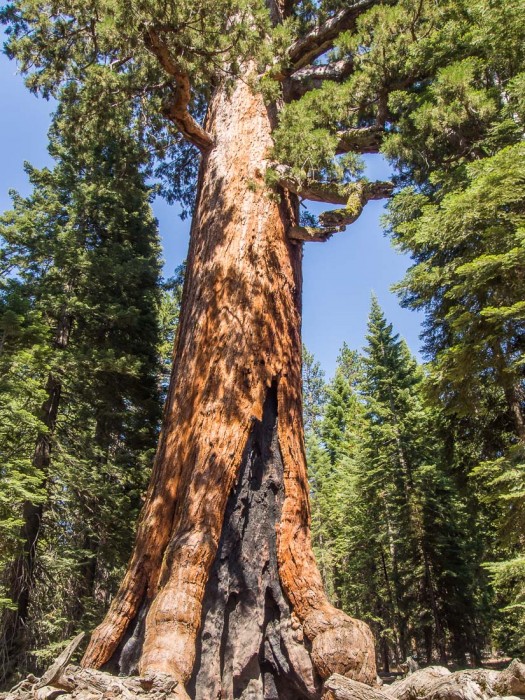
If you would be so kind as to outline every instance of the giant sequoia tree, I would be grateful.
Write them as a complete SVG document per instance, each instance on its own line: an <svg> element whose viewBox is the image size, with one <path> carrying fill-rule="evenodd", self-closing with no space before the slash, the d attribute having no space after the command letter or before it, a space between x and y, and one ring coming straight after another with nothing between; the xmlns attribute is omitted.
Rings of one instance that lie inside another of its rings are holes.
<svg viewBox="0 0 525 700"><path fill-rule="evenodd" d="M375 679L374 649L369 629L329 605L310 546L308 496L301 411L301 261L303 240L322 241L356 219L367 201L390 195L392 184L362 179L359 154L377 152L393 118L388 95L403 90L417 94L451 52L470 51L465 35L466 10L453 3L366 0L306 2L247 0L159 1L93 0L89 2L16 0L2 12L12 31L7 50L19 60L32 89L51 95L63 81L80 82L88 95L85 118L98 107L100 94L132 101L144 139L161 158L165 143L155 139L159 129L169 121L175 131L175 168L166 162L160 171L172 179L172 195L191 200L191 173L199 155L200 166L188 261L172 375L154 469L127 574L103 624L95 631L83 662L86 666L119 668L120 672L167 672L180 679L194 697L319 697L319 679L337 671L369 683ZM340 205L321 217L319 226L301 226L299 198Z"/></svg>

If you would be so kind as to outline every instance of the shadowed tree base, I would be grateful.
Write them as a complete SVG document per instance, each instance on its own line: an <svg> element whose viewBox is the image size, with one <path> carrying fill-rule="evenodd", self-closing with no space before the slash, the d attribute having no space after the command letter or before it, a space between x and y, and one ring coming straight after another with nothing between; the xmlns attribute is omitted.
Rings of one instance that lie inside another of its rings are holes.
<svg viewBox="0 0 525 700"><path fill-rule="evenodd" d="M246 447L237 484L229 496L222 533L216 557L205 592L201 630L197 642L197 655L193 676L188 686L188 695L196 700L239 698L254 700L314 700L320 697L320 680L314 670L300 623L292 614L279 580L277 556L277 531L284 497L283 468L277 433L277 390L273 385L268 393L261 421L256 421ZM128 633L105 669L129 676L137 673L142 646L147 605L143 604Z"/></svg>

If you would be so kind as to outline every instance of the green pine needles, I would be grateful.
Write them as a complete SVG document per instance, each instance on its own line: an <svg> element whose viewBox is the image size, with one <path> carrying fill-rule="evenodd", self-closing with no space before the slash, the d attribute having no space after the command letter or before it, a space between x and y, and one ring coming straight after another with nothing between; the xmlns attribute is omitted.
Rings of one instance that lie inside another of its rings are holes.
<svg viewBox="0 0 525 700"><path fill-rule="evenodd" d="M151 188L145 183L145 154L134 133L130 111L114 110L88 134L72 128L80 105L74 89L64 92L50 132L50 151L56 161L53 170L26 168L33 190L27 198L13 193L13 208L0 218L2 284L0 290L1 355L0 366L2 428L0 434L1 473L0 490L2 637L1 671L4 676L50 661L56 654L56 645L81 629L91 628L99 619L121 576L127 558L158 435L165 357L177 315L180 281L174 281L161 295L160 276L161 261L157 225L150 208Z"/></svg>

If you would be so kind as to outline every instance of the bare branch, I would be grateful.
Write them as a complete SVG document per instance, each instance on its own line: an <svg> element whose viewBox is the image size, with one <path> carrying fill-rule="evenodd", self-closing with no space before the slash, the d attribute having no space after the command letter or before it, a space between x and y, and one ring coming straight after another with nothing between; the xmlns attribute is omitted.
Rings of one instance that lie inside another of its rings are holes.
<svg viewBox="0 0 525 700"><path fill-rule="evenodd" d="M367 201L391 197L394 186L392 182L362 180L352 183L325 182L309 179L300 182L293 176L290 167L280 164L274 167L279 176L279 184L290 191L304 199L332 204L347 205L349 199L359 188L359 196Z"/></svg>
<svg viewBox="0 0 525 700"><path fill-rule="evenodd" d="M346 58L330 64L315 66L306 66L296 71L289 76L288 81L288 100L298 99L309 91L320 87L325 80L339 81L347 77L352 71L354 63L352 58Z"/></svg>
<svg viewBox="0 0 525 700"><path fill-rule="evenodd" d="M344 231L346 227L354 223L360 216L367 202L375 199L379 199L385 197L374 196L374 191L366 192L366 185L361 189L356 188L349 198L346 206L342 208L325 211L319 217L320 227L303 227L297 226L291 227L288 233L288 237L297 240L323 242L329 239L334 233ZM385 185L391 183L369 183L372 185Z"/></svg>
<svg viewBox="0 0 525 700"><path fill-rule="evenodd" d="M328 183L312 180L308 180L301 182L294 178L288 166L279 165L274 168L279 176L279 184L284 188L299 196L304 199L333 204L346 204L348 197L346 186L339 183Z"/></svg>
<svg viewBox="0 0 525 700"><path fill-rule="evenodd" d="M174 80L175 86L173 98L163 106L163 114L175 123L184 137L204 152L210 149L213 145L213 141L210 135L193 117L187 109L191 99L191 86L188 74L179 68L171 55L167 46L162 40L155 29L148 29L144 38L147 49L157 58L164 69Z"/></svg>
<svg viewBox="0 0 525 700"><path fill-rule="evenodd" d="M294 241L311 242L325 242L330 239L332 235L341 229L326 229L319 227L310 227L292 226L288 231L288 237Z"/></svg>
<svg viewBox="0 0 525 700"><path fill-rule="evenodd" d="M287 166L279 165L274 169L280 174L279 184L303 199L334 204L342 204L342 208L325 211L319 217L321 227L308 227L294 226L288 231L288 236L294 240L311 241L326 241L336 232L342 231L359 218L365 206L369 201L387 198L393 194L394 186L392 182L360 180L356 182L342 184L333 182L328 183L312 180L300 182L291 175L290 170Z"/></svg>
<svg viewBox="0 0 525 700"><path fill-rule="evenodd" d="M312 30L303 37L297 40L289 47L287 52L289 61L295 69L301 68L309 64L333 46L334 41L340 33L354 28L358 17L371 8L379 4L392 4L397 0L356 0L350 6L338 12L324 23Z"/></svg>
<svg viewBox="0 0 525 700"><path fill-rule="evenodd" d="M339 141L336 150L337 155L350 152L354 152L363 154L368 153L378 153L385 133L384 128L377 126L368 126L370 127L353 128L338 133Z"/></svg>

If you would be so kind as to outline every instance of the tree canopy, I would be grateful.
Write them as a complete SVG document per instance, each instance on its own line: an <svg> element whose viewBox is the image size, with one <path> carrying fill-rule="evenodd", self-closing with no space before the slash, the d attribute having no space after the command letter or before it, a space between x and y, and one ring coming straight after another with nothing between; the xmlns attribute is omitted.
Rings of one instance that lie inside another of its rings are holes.
<svg viewBox="0 0 525 700"><path fill-rule="evenodd" d="M425 367L420 367L373 300L365 352L342 348L335 377L326 385L320 365L304 350L303 379L314 545L330 599L373 625L385 669L412 651L431 658L478 658L483 644L494 640L510 652L523 650L525 392L524 387L524 219L525 29L522 0L332 0L310 1L214 0L170 2L127 0L57 1L13 0L0 11L7 33L6 52L19 63L30 91L60 100L49 137L54 169L26 168L34 191L26 198L13 194L13 208L1 217L0 349L2 486L0 491L3 630L34 615L22 653L32 645L46 655L54 643L96 618L111 596L130 549L132 530L157 434L162 398L169 396L169 352L181 302L181 276L162 287L156 224L149 208L153 190L179 203L189 215L202 188L197 172L218 146L211 124L215 99L228 100L240 85L263 102L270 131L249 176L243 170L238 231L248 216L242 207L255 192L265 211L278 204L280 221L286 221L285 241L275 238L274 249L246 258L244 241L223 280L203 252L202 237L217 224L200 211L188 266L187 299L204 300L199 319L188 311L179 350L190 364L207 343L184 340L208 313L217 313L206 327L215 329L231 299L263 299L260 258L290 266L266 281L271 292L246 337L251 339L267 318L271 341L237 382L247 393L288 381L286 417L302 430L293 409L300 394L292 341L299 357L300 259L300 242L322 242L355 221L369 200L389 199L385 227L394 244L412 257L413 265L397 288L404 306L425 311ZM382 154L393 167L393 182L368 181L363 160L366 154ZM232 369L238 335L238 313L212 356ZM72 611L49 583L61 576L79 601ZM297 204L305 199L332 207L320 215L297 218ZM21 567L43 575L35 590L16 587ZM220 181L203 191L221 217ZM225 147L231 168L245 166L236 153L234 137ZM272 403L261 399L261 407L243 411L253 424ZM304 457L290 442L281 455L299 465ZM307 508L294 510L298 532L307 531ZM239 259L254 265L253 280L236 273ZM195 386L220 384L202 380L212 364L207 355ZM189 502L199 490L181 478ZM311 621L304 624L313 644L319 631ZM217 397L194 414L211 415ZM307 492L306 476L300 472L298 493ZM178 533L168 559L174 562ZM187 453L200 454L192 442Z"/></svg>

